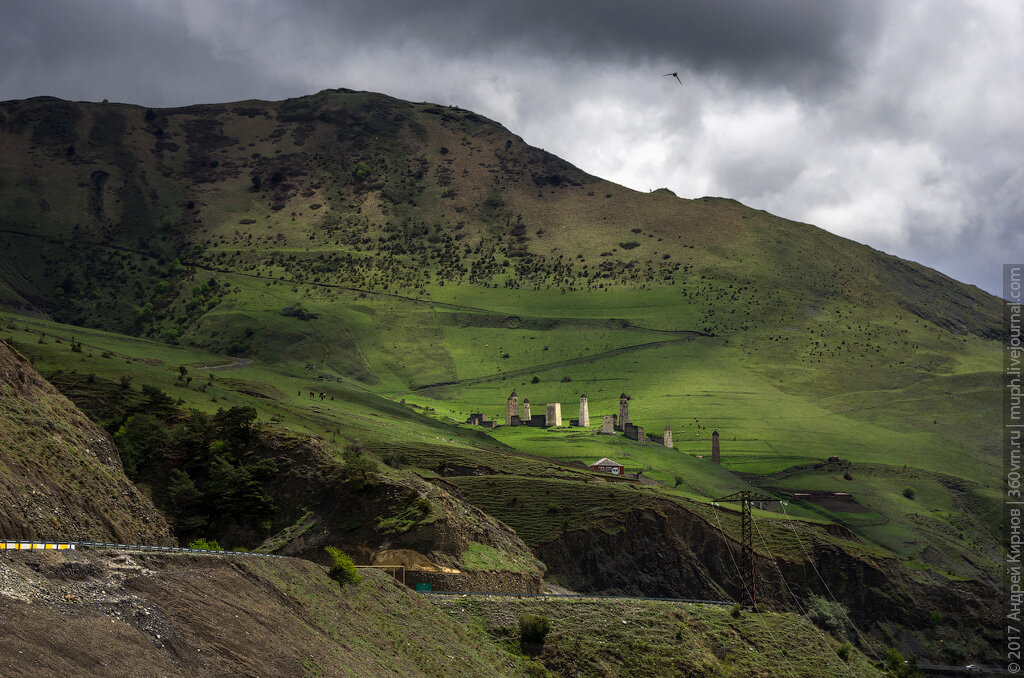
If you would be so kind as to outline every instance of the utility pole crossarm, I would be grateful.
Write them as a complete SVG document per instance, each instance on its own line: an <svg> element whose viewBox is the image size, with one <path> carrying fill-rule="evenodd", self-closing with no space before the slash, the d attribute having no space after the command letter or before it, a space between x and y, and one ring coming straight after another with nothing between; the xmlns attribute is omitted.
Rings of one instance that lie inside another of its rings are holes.
<svg viewBox="0 0 1024 678"><path fill-rule="evenodd" d="M712 500L713 503L730 502L755 501L759 502L778 501L783 501L782 499L750 491L739 491L721 498Z"/></svg>

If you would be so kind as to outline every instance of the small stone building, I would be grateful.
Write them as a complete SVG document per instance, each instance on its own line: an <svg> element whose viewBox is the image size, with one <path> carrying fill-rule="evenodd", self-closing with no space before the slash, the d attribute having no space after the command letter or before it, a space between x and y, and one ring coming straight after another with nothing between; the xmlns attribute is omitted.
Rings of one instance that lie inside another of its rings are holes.
<svg viewBox="0 0 1024 678"><path fill-rule="evenodd" d="M623 427L625 437L642 443L649 442L645 434L644 427L635 425L627 422Z"/></svg>
<svg viewBox="0 0 1024 678"><path fill-rule="evenodd" d="M487 428L493 428L496 422L487 420L486 415L479 413L472 413L467 420L468 424L480 426Z"/></svg>

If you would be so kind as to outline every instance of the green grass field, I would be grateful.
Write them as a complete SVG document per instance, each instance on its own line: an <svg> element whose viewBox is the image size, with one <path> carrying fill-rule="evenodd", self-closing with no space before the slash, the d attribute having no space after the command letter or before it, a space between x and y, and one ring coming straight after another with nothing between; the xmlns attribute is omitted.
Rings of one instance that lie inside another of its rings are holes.
<svg viewBox="0 0 1024 678"><path fill-rule="evenodd" d="M998 558L991 528L999 465L999 300L974 288L818 229L719 198L679 199L667 192L639 193L589 176L471 112L362 93L331 91L292 101L173 110L40 101L4 103L11 120L59 115L68 125L0 129L0 301L6 309L0 331L47 372L70 370L160 387L191 408L255 405L266 420L343 445L357 441L379 456L400 448L423 475L510 474L571 481L589 474L567 464L611 456L655 481L640 494L703 502L748 486L849 491L867 512L848 515L794 503L795 516L847 525L866 543L955 574L980 575ZM657 435L670 425L676 446L671 450L581 431L475 430L460 423L475 411L502 422L506 397L514 389L540 413L547 402L562 402L564 420L574 417L580 393L589 396L591 421L616 411L620 392L629 394L631 420ZM834 455L850 463L852 482L817 466ZM710 464L710 435L721 434L722 467ZM917 500L902 499L903 486L917 485ZM79 140L69 160L66 137ZM178 379L181 365L193 381Z"/></svg>

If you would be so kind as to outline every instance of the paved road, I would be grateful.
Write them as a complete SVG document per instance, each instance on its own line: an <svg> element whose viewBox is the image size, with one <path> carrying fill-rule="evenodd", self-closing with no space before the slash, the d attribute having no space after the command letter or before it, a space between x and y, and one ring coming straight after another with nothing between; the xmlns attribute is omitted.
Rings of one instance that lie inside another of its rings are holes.
<svg viewBox="0 0 1024 678"><path fill-rule="evenodd" d="M247 557L286 558L280 555L240 551L211 550L182 547L175 547L97 542L75 541L53 542L30 540L5 540L0 542L0 550L75 550L82 548L125 550L155 552L192 553L210 555Z"/></svg>
<svg viewBox="0 0 1024 678"><path fill-rule="evenodd" d="M419 592L428 595L457 596L494 596L524 598L550 598L573 599L620 600L653 601L692 603L728 606L734 605L735 601L706 600L700 599L628 596L610 596L595 594L555 594L551 593L531 594L496 592L441 591L421 591Z"/></svg>

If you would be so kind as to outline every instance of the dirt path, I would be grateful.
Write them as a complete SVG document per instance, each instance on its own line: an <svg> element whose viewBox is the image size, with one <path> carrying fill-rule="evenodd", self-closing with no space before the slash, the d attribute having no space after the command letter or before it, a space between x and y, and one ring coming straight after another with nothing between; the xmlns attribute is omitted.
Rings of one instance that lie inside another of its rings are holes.
<svg viewBox="0 0 1024 678"><path fill-rule="evenodd" d="M662 347L675 344L701 339L713 339L722 344L727 343L726 339L693 331L689 335L679 338L633 345L610 350L587 356L582 356L566 360L540 364L507 372L446 382L442 382L413 387L410 391L419 392L449 386L461 386L496 381L511 377L525 376L539 371L587 363L631 352Z"/></svg>

